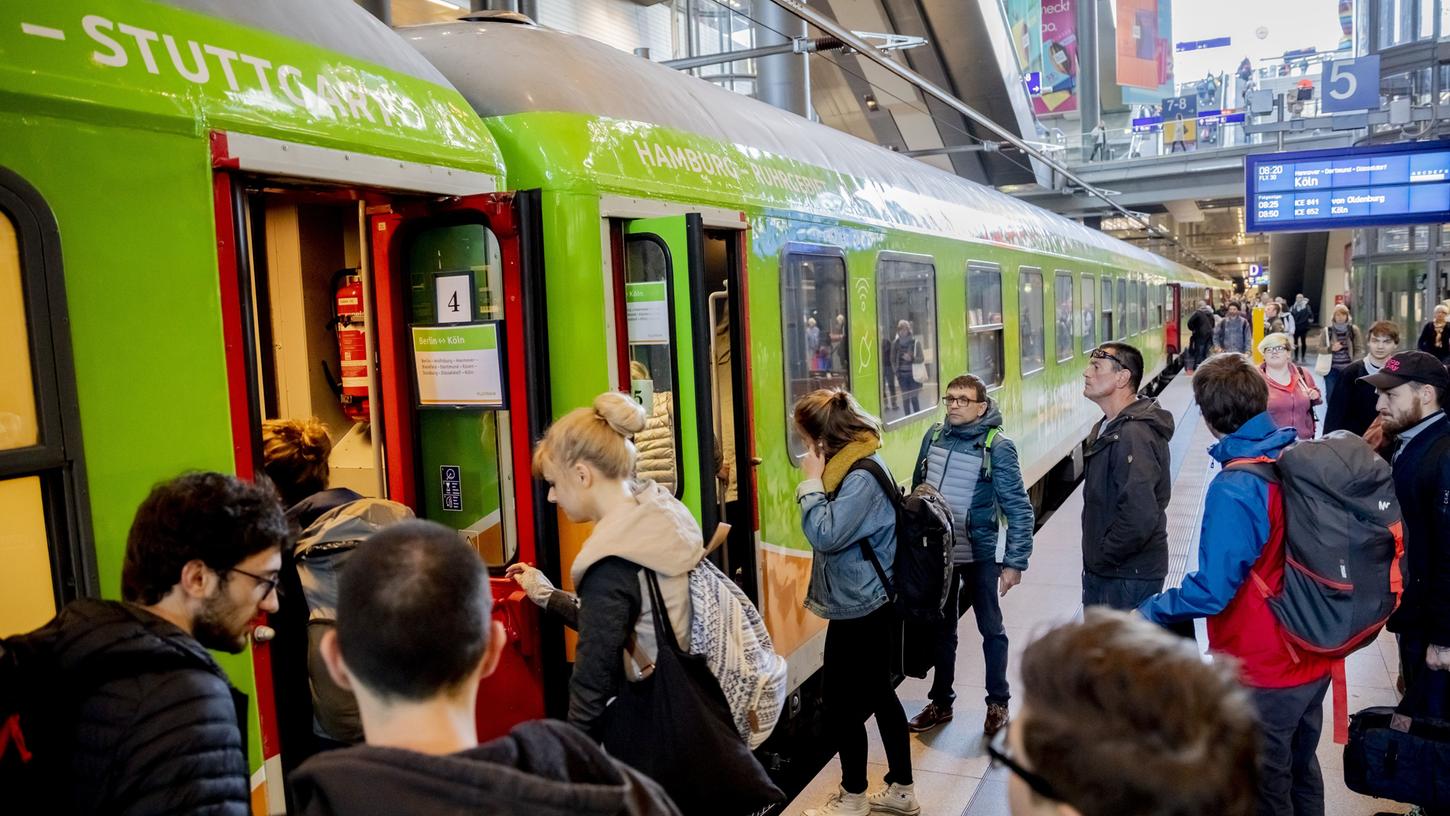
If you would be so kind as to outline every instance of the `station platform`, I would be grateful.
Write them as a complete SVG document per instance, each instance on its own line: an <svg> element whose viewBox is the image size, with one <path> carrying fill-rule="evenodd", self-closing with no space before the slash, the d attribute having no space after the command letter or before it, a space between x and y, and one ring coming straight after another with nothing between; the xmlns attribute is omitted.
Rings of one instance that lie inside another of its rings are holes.
<svg viewBox="0 0 1450 816"><path fill-rule="evenodd" d="M928 732L911 735L914 781L923 816L1008 816L1008 770L992 767L982 742L986 695L982 643L971 612L961 619L956 672L954 719ZM1023 649L1033 638L1057 624L1081 618L1081 517L1084 491L1080 485L1036 533L1031 562L1022 582L1001 601L1010 646L1008 677L1014 691L1019 687L1018 666ZM1218 466L1207 453L1215 438L1202 421L1193 400L1190 376L1180 373L1158 397L1159 403L1174 416L1176 429L1170 447L1174 487L1168 513L1170 560L1166 586L1177 586L1189 565L1195 565L1205 491ZM1371 705L1392 705L1398 700L1394 688L1398 659L1393 636L1383 632L1374 646L1360 650L1346 661L1350 713ZM1343 784L1342 747L1332 742L1332 695L1326 695L1324 728L1318 752L1325 783L1326 814L1333 816L1371 816L1379 812L1404 813L1410 807L1351 793ZM838 759L833 758L782 813L792 816L822 805L838 787L840 775ZM907 678L897 689L908 718L915 716L928 701L930 674L927 679ZM888 767L874 721L868 723L870 791L878 789ZM1206 637L1201 620L1198 624L1198 643L1206 652ZM1014 698L1010 707L1014 716L1021 701Z"/></svg>

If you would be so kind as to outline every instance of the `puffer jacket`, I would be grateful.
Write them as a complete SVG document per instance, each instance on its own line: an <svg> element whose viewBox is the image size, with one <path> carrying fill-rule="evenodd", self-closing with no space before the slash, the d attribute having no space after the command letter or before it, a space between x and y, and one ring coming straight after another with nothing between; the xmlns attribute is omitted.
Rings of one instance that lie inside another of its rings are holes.
<svg viewBox="0 0 1450 816"><path fill-rule="evenodd" d="M1085 570L1105 578L1162 579L1167 572L1166 508L1172 495L1169 444L1174 428L1173 417L1153 400L1139 397L1110 422L1100 421L1088 439L1085 455L1084 499L1082 546Z"/></svg>
<svg viewBox="0 0 1450 816"><path fill-rule="evenodd" d="M636 466L637 475L640 479L654 481L673 494L676 484L675 441L673 423L673 400L671 392L656 392L653 397L651 412L646 421L645 428L633 437L638 454Z"/></svg>
<svg viewBox="0 0 1450 816"><path fill-rule="evenodd" d="M867 559L857 542L867 541L888 579L892 579L896 544L896 513L890 499L872 474L863 470L849 471L849 466L867 450L848 453L849 448L828 461L824 479L805 480L798 486L797 499L801 508L803 530L813 549L812 573L804 606L814 614L827 619L850 619L862 617L886 604L887 593L874 567ZM881 458L871 453L871 457L884 471L889 472Z"/></svg>
<svg viewBox="0 0 1450 816"><path fill-rule="evenodd" d="M234 688L208 651L184 630L136 606L119 602L84 599L71 602L50 623L24 637L53 656L66 686L83 678L98 678L85 695L56 702L76 712L76 729L69 742L70 761L64 788L56 791L53 812L137 816L175 813L244 816L251 813L249 776L244 736L239 724L245 721L246 697Z"/></svg>
<svg viewBox="0 0 1450 816"><path fill-rule="evenodd" d="M406 816L449 813L472 813L499 816L668 816L679 813L658 784L610 757L600 747L577 730L561 722L544 720L519 724L507 735L465 751L437 757L395 747L364 746L322 753L304 764L292 779L299 813L305 816L347 816L372 813Z"/></svg>
<svg viewBox="0 0 1450 816"><path fill-rule="evenodd" d="M659 484L644 483L635 496L635 505L599 521L570 568L577 594L555 589L546 606L580 632L574 668L570 681L569 721L584 730L594 732L609 701L616 697L626 679L636 679L638 668L627 652L627 641L632 634L648 663L658 654L651 607L643 573L645 569L656 571L669 618L681 648L690 651L691 614L688 575L704 555L702 533L688 509Z"/></svg>
<svg viewBox="0 0 1450 816"><path fill-rule="evenodd" d="M945 424L934 426L923 438L912 480L912 489L925 482L938 489L952 508L955 528L953 559L954 563L995 562L1024 571L1031 553L1035 516L1022 479L1016 445L1001 432L1002 416L997 402L988 398L988 410L978 421L960 426ZM983 455L988 433L995 428L1000 430L992 442L990 475L984 485ZM1005 551L998 553L998 508L1007 525Z"/></svg>

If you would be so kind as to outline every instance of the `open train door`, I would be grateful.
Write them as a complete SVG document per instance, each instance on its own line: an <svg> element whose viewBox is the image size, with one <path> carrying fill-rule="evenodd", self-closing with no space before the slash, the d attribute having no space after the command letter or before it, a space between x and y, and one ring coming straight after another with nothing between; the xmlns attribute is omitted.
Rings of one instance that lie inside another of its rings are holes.
<svg viewBox="0 0 1450 816"><path fill-rule="evenodd" d="M672 437L670 457L651 456L651 445L662 445L663 440L642 444L641 471L670 487L700 521L707 541L722 521L731 525L728 541L715 555L716 563L753 597L757 595L754 535L756 524L750 402L743 219L736 229L707 227L698 213L615 222L615 282L620 379L645 406L656 437Z"/></svg>
<svg viewBox="0 0 1450 816"><path fill-rule="evenodd" d="M545 716L540 611L502 571L510 562L538 560L539 510L547 499L530 472L531 440L540 437L549 419L547 338L543 325L544 299L536 192L474 195L433 201L406 200L368 208L368 227L374 267L377 332L376 368L381 381L385 481L389 498L411 506L418 516L461 530L491 570L495 619L503 622L509 642L496 672L483 682L477 716L481 739L500 735L516 723Z"/></svg>

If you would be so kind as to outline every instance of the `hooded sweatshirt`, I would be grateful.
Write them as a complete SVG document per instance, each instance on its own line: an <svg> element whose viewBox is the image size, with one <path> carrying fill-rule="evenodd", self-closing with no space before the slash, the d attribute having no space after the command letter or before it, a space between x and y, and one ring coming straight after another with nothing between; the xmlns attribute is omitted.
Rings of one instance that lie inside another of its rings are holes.
<svg viewBox="0 0 1450 816"><path fill-rule="evenodd" d="M535 721L518 725L508 735L464 751L439 757L403 749L364 745L320 754L305 762L291 778L299 812L305 816L360 816L367 813L394 816L476 813L497 816L669 816L679 813L662 789L648 778L616 761L578 730L558 721Z"/></svg>
<svg viewBox="0 0 1450 816"><path fill-rule="evenodd" d="M578 591L577 597L556 590L548 608L578 623L579 641L570 688L569 722L592 731L605 706L618 692L626 678L636 679L639 669L627 651L631 634L649 664L658 653L650 598L643 569L657 573L668 616L681 650L690 650L691 617L688 575L703 556L703 536L690 511L661 485L645 481L635 495L635 502L598 522L572 565L571 576Z"/></svg>
<svg viewBox="0 0 1450 816"><path fill-rule="evenodd" d="M1105 578L1162 579L1167 573L1166 509L1171 495L1171 475L1169 445L1174 429L1174 418L1152 399L1140 398L1123 409L1111 422L1101 420L1088 439L1085 460L1083 531L1082 545L1085 570Z"/></svg>

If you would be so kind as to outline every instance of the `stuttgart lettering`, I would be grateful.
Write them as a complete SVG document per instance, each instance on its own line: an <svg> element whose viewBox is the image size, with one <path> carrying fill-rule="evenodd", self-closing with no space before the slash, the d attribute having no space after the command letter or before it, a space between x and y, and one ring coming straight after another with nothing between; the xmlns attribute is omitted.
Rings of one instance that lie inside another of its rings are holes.
<svg viewBox="0 0 1450 816"><path fill-rule="evenodd" d="M380 93L354 82L321 71L312 76L295 66L218 45L186 39L93 14L83 17L81 23L87 37L97 46L91 56L94 63L113 68L141 67L152 76L173 73L193 84L205 86L223 81L231 92L260 92L276 100L283 100L317 118L362 121L391 127L395 123L421 130L426 125L415 104L391 87ZM64 32L45 28L47 39L64 39Z"/></svg>

